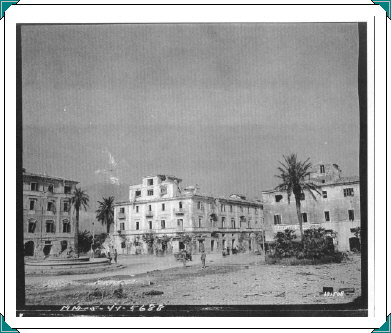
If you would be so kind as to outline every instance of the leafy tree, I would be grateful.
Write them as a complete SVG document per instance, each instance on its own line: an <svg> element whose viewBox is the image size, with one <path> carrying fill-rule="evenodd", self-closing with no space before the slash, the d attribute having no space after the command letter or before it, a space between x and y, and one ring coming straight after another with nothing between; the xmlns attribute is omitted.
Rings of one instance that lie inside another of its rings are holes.
<svg viewBox="0 0 391 333"><path fill-rule="evenodd" d="M107 232L108 235L110 232L110 227L114 222L114 198L113 196L109 196L108 198L103 197L103 201L98 201L99 206L97 210L96 211L96 219L102 223L102 225L106 224Z"/></svg>
<svg viewBox="0 0 391 333"><path fill-rule="evenodd" d="M155 242L155 237L153 233L149 232L149 233L142 234L142 238L143 242L147 244L148 248L148 252L151 254L153 251L153 246Z"/></svg>
<svg viewBox="0 0 391 333"><path fill-rule="evenodd" d="M84 208L84 210L87 210L89 200L89 196L88 195L85 191L80 188L76 187L73 193L73 195L71 199L71 204L72 204L74 208L76 213L75 230L75 237L74 244L75 250L77 257L79 254L78 244L79 236L78 238L79 230L79 212L81 208Z"/></svg>
<svg viewBox="0 0 391 333"><path fill-rule="evenodd" d="M318 200L313 192L320 194L319 186L309 180L310 172L312 165L308 159L303 162L297 160L297 154L292 154L288 156L283 156L285 163L279 162L281 166L277 168L280 172L280 174L275 176L281 180L281 182L275 189L282 192L286 192L288 197L288 202L290 205L290 199L293 193L296 204L296 210L299 223L301 240L303 242L304 238L303 231L301 209L301 198L305 191L309 192L314 199L314 200Z"/></svg>
<svg viewBox="0 0 391 333"><path fill-rule="evenodd" d="M78 243L79 251L83 253L90 251L92 243L93 243L93 238L91 234L87 231L86 230L84 231L79 233L78 236Z"/></svg>

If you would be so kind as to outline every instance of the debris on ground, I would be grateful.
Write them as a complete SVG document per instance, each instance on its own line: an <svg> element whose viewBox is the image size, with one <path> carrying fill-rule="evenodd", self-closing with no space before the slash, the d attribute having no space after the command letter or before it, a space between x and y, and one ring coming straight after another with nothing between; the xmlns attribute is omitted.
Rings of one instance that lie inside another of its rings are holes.
<svg viewBox="0 0 391 333"><path fill-rule="evenodd" d="M149 291L143 292L143 295L160 295L164 294L164 292L155 290L151 290Z"/></svg>

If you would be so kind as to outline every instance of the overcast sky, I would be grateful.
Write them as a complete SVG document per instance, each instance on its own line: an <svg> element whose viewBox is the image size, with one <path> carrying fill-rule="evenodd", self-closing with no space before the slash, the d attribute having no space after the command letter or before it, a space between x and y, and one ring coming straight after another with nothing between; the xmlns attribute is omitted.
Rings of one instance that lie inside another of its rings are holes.
<svg viewBox="0 0 391 333"><path fill-rule="evenodd" d="M300 159L310 157L313 163L320 161L336 163L342 168L344 175L358 175L359 137L359 110L357 88L358 35L357 24L162 24L139 25L22 26L23 123L23 165L29 171L67 177L80 181L82 186L98 183L111 175L101 171L111 169L121 184L138 184L143 176L154 174L171 174L182 178L185 184L199 184L202 191L222 195L237 193L260 197L260 191L276 186L276 167L283 154L297 152ZM110 154L116 163L109 164Z"/></svg>

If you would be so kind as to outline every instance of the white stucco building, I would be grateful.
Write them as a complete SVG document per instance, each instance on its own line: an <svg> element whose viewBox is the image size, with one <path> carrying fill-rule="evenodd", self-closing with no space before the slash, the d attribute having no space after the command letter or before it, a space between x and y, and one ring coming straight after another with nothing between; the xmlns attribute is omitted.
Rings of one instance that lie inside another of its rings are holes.
<svg viewBox="0 0 391 333"><path fill-rule="evenodd" d="M181 188L181 179L167 175L157 175L143 178L141 184L129 186L129 201L116 203L114 211L114 242L119 253L134 253L139 252L146 253L154 250L145 241L145 235L155 238L154 247L160 247L161 251L167 253L176 252L183 248L191 248L192 253L204 249L209 252L222 251L223 248L231 248L239 247L243 250L254 251L259 248L259 238L263 228L263 206L260 201L248 200L243 195L231 195L227 197L217 197L201 194L197 185ZM191 247L184 239L185 234L192 238ZM166 242L159 242L164 238Z"/></svg>

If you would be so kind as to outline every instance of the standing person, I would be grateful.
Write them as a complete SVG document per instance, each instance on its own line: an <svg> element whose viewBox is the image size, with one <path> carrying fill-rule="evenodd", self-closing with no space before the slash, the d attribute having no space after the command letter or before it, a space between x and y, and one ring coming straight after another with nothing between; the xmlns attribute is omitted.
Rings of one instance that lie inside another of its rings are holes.
<svg viewBox="0 0 391 333"><path fill-rule="evenodd" d="M202 265L202 269L206 268L205 261L206 263L206 255L205 251L202 251L201 257Z"/></svg>
<svg viewBox="0 0 391 333"><path fill-rule="evenodd" d="M107 257L109 260L111 265L112 259L111 254L109 250L108 252Z"/></svg>
<svg viewBox="0 0 391 333"><path fill-rule="evenodd" d="M115 249L114 252L114 262L117 263L117 255L118 257L117 249Z"/></svg>
<svg viewBox="0 0 391 333"><path fill-rule="evenodd" d="M185 250L182 250L181 256L182 262L184 267L186 267L186 260L187 262L186 254Z"/></svg>

